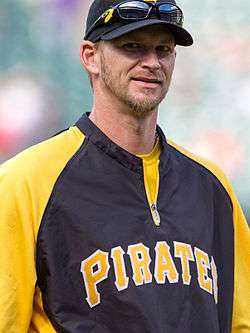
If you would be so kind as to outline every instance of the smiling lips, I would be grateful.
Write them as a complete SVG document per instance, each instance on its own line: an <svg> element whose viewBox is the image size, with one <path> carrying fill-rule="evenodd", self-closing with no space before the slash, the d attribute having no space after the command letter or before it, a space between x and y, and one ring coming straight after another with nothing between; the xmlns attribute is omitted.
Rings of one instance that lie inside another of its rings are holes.
<svg viewBox="0 0 250 333"><path fill-rule="evenodd" d="M142 85L149 88L154 88L162 84L162 81L155 78L141 77L134 77L136 78L132 78L132 80L137 82Z"/></svg>

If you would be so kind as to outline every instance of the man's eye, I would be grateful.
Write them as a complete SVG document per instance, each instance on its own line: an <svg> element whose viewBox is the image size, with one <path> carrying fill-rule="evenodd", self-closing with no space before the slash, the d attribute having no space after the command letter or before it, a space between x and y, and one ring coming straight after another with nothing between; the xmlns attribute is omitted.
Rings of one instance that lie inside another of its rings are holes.
<svg viewBox="0 0 250 333"><path fill-rule="evenodd" d="M127 43L123 45L123 49L124 48L127 50L139 50L141 47L141 45L137 43Z"/></svg>
<svg viewBox="0 0 250 333"><path fill-rule="evenodd" d="M164 53L169 54L173 52L173 49L170 47L166 45L161 45L157 47L157 51L160 52Z"/></svg>

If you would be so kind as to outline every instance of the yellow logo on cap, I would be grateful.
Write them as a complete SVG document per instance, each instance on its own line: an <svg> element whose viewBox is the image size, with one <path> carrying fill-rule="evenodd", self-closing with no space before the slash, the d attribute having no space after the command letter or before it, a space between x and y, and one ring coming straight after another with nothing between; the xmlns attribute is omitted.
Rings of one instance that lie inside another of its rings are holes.
<svg viewBox="0 0 250 333"><path fill-rule="evenodd" d="M112 8L110 9L107 10L107 12L106 10L102 16L103 19L104 17L104 23L108 23L112 17L113 15L114 9Z"/></svg>
<svg viewBox="0 0 250 333"><path fill-rule="evenodd" d="M157 2L159 0L144 0L144 2Z"/></svg>

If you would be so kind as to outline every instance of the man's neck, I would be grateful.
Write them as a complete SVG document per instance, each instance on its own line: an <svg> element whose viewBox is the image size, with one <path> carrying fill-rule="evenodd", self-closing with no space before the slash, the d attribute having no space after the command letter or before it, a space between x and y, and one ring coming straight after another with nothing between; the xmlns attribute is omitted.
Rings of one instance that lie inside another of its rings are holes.
<svg viewBox="0 0 250 333"><path fill-rule="evenodd" d="M119 112L113 108L100 108L94 107L90 115L90 120L106 135L115 143L124 149L133 154L147 154L151 152L154 146L156 134L157 111L155 111L142 118L143 117L135 117L132 113L126 112L128 113Z"/></svg>

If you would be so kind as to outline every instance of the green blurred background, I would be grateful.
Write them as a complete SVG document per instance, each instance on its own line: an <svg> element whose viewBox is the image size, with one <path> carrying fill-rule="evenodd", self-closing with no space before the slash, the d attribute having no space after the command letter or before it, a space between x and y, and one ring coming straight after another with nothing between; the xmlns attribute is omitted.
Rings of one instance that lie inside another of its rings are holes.
<svg viewBox="0 0 250 333"><path fill-rule="evenodd" d="M250 1L179 0L178 4L183 8L185 15L185 26L193 33L195 44L191 48L177 47L177 63L170 92L161 106L159 123L165 131L167 137L182 145L193 152L208 158L218 164L230 178L249 222L250 218L250 78ZM48 137L60 130L73 124L83 112L91 111L91 92L88 80L79 62L79 48L84 32L84 22L91 0L0 0L0 162L4 161L23 149Z"/></svg>

